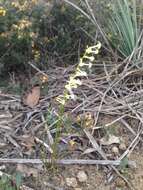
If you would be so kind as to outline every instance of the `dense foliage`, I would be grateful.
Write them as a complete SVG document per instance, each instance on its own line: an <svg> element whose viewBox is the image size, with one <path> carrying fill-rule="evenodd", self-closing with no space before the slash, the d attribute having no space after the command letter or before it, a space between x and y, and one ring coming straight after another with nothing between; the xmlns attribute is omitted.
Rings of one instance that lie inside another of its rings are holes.
<svg viewBox="0 0 143 190"><path fill-rule="evenodd" d="M91 42L91 38L85 33L91 33L95 31L95 30L89 23L86 18L77 11L73 11L72 7L62 3L53 3L53 1L43 1L35 0L29 1L25 0L5 1L1 0L0 15L0 72L5 71L12 71L17 69L19 70L27 68L27 63L32 60L43 67L46 68L52 63L58 62L60 64L66 64L75 63L78 58L78 53L82 51L85 46Z"/></svg>

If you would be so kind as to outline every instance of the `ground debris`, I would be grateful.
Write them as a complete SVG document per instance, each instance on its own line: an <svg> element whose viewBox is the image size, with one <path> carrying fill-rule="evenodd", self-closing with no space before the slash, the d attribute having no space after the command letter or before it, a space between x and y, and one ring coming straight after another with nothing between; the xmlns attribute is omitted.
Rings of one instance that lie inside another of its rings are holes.
<svg viewBox="0 0 143 190"><path fill-rule="evenodd" d="M70 178L66 178L66 185L70 187L74 187L73 188L77 187L78 184L76 178L72 177Z"/></svg>
<svg viewBox="0 0 143 190"><path fill-rule="evenodd" d="M86 173L83 171L79 171L77 175L77 178L79 182L86 182L88 178Z"/></svg>

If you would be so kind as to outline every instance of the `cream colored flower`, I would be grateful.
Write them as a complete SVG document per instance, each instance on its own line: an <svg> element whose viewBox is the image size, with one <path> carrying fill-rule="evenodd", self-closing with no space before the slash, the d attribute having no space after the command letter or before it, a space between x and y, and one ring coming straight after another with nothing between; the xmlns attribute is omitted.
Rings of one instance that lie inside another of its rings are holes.
<svg viewBox="0 0 143 190"><path fill-rule="evenodd" d="M88 59L92 62L93 62L95 58L93 57L95 56L86 56L85 54L84 59Z"/></svg>
<svg viewBox="0 0 143 190"><path fill-rule="evenodd" d="M78 68L76 73L75 76L78 77L83 76L84 77L85 76L86 78L87 74L86 72L81 70L81 69Z"/></svg>

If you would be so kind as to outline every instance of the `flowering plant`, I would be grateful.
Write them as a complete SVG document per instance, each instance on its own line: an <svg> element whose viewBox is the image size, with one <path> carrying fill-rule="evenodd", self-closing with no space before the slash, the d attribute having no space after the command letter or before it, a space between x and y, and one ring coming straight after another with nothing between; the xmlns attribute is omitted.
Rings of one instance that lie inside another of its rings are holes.
<svg viewBox="0 0 143 190"><path fill-rule="evenodd" d="M82 58L80 58L79 64L78 64L76 69L74 73L72 74L67 82L66 86L65 84L65 89L63 95L61 95L56 98L58 102L65 106L66 103L69 99L76 100L76 97L73 91L74 88L75 90L78 86L82 85L82 81L78 78L81 77L85 77L87 76L87 72L82 68L87 67L90 69L95 58L95 54L96 56L99 52L100 47L101 49L101 44L99 41L96 45L88 47L87 48Z"/></svg>

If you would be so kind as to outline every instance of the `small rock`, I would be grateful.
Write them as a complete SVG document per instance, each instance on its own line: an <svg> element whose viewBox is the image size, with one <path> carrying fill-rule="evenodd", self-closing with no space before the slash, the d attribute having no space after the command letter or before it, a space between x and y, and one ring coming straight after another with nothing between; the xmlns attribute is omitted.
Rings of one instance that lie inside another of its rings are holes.
<svg viewBox="0 0 143 190"><path fill-rule="evenodd" d="M66 182L67 186L75 188L76 186L77 188L78 183L77 185L77 181L76 178L70 177L72 178L66 178Z"/></svg>
<svg viewBox="0 0 143 190"><path fill-rule="evenodd" d="M116 182L116 186L120 188L125 188L126 184L124 180L118 178Z"/></svg>
<svg viewBox="0 0 143 190"><path fill-rule="evenodd" d="M112 153L116 154L114 155L119 155L119 151L118 147L114 146L112 148Z"/></svg>
<svg viewBox="0 0 143 190"><path fill-rule="evenodd" d="M100 144L107 146L110 145L115 144L119 144L120 142L120 138L116 136L110 134L108 138L106 136L104 137L100 140Z"/></svg>
<svg viewBox="0 0 143 190"><path fill-rule="evenodd" d="M119 146L119 148L120 150L125 151L126 149L126 144L125 143L121 143Z"/></svg>
<svg viewBox="0 0 143 190"><path fill-rule="evenodd" d="M80 188L76 188L73 190L83 190Z"/></svg>
<svg viewBox="0 0 143 190"><path fill-rule="evenodd" d="M77 177L80 183L81 182L86 182L87 180L87 174L83 171L79 171L77 175Z"/></svg>

